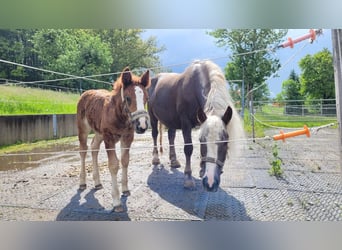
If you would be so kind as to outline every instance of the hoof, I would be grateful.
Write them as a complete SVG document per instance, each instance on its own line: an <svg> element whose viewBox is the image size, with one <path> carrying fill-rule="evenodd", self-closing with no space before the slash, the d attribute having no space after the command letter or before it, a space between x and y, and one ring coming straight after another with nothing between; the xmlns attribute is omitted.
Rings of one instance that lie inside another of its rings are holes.
<svg viewBox="0 0 342 250"><path fill-rule="evenodd" d="M115 206L113 209L113 212L120 213L120 212L124 212L124 209L122 205L117 205L119 206Z"/></svg>
<svg viewBox="0 0 342 250"><path fill-rule="evenodd" d="M193 178L194 177L188 176L186 178L185 176L184 183L184 188L189 189L194 189L195 187L195 182Z"/></svg>
<svg viewBox="0 0 342 250"><path fill-rule="evenodd" d="M127 191L123 191L122 194L124 197L127 197L131 195L130 191L128 189Z"/></svg>
<svg viewBox="0 0 342 250"><path fill-rule="evenodd" d="M79 186L79 190L83 191L84 190L88 187L87 186L86 184L82 184Z"/></svg>
<svg viewBox="0 0 342 250"><path fill-rule="evenodd" d="M158 158L152 160L152 165L160 165L160 159Z"/></svg>
<svg viewBox="0 0 342 250"><path fill-rule="evenodd" d="M103 188L102 184L99 184L95 186L95 190L99 190Z"/></svg>
<svg viewBox="0 0 342 250"><path fill-rule="evenodd" d="M181 165L178 160L173 160L175 161L171 161L171 168L180 168L181 166Z"/></svg>

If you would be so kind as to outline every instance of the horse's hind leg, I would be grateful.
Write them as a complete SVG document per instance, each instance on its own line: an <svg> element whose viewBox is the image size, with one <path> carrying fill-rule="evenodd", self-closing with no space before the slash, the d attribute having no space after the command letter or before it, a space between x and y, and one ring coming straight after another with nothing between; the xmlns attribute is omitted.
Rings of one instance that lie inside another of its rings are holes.
<svg viewBox="0 0 342 250"><path fill-rule="evenodd" d="M80 152L81 161L80 178L80 182L79 189L82 190L86 189L86 168L85 163L88 146L87 145L87 139L89 131L81 131L83 130L79 128L79 135L78 133Z"/></svg>
<svg viewBox="0 0 342 250"><path fill-rule="evenodd" d="M179 168L181 166L178 160L176 155L174 141L175 141L176 131L175 129L170 129L169 127L168 131L169 149L169 158L171 163L171 167L174 168Z"/></svg>
<svg viewBox="0 0 342 250"><path fill-rule="evenodd" d="M103 140L102 136L100 134L96 133L92 140L91 145L92 154L93 172L93 178L95 185L95 189L102 189L103 186L102 185L100 181L100 178L98 164L98 156L100 145Z"/></svg>

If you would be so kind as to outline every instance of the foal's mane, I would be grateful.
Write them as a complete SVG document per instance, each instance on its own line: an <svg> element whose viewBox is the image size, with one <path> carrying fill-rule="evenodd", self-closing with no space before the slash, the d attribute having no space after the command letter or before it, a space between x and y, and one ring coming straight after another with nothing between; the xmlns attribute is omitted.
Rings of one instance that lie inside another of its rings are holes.
<svg viewBox="0 0 342 250"><path fill-rule="evenodd" d="M113 94L115 95L120 94L120 92L124 85L122 81L122 77L120 76L113 84ZM132 78L131 83L135 85L139 85L141 82L141 78L133 74L131 76Z"/></svg>

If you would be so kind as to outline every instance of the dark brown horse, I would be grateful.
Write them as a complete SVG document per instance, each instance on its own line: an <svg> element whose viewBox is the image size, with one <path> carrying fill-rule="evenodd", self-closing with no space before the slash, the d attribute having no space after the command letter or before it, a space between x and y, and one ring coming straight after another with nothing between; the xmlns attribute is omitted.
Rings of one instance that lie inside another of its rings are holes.
<svg viewBox="0 0 342 250"><path fill-rule="evenodd" d="M205 189L209 191L217 191L219 184L223 166L225 162L227 153L229 150L230 157L239 151L239 143L238 139L244 137L243 127L238 114L235 110L232 100L228 92L226 80L221 70L217 65L210 61L194 61L182 74L170 73L162 73L153 78L149 90L149 100L148 104L154 144L152 165L160 164L158 153L157 142L158 131L157 126L159 121L168 128L169 148L169 156L172 168L180 167L175 151L174 142L176 133L176 129L181 129L184 140L184 152L186 157L184 186L188 188L194 187L195 184L192 176L191 163L191 157L193 150L191 131L196 126L201 126L200 137L201 147L201 169L200 174ZM228 146L228 140L231 141Z"/></svg>
<svg viewBox="0 0 342 250"><path fill-rule="evenodd" d="M95 189L101 189L102 185L100 181L98 166L98 153L101 142L104 141L108 157L108 166L112 180L112 194L114 210L119 212L123 210L120 199L120 195L117 182L117 175L119 168L119 161L116 154L115 147L116 143L120 141L121 149L122 181L122 193L127 197L130 193L128 187L127 170L129 162L129 150L134 137L134 130L138 133L143 133L148 129L149 119L148 114L145 110L145 105L147 101L147 92L146 88L150 85L149 71L145 72L140 78L130 73L129 68L125 68L123 72L113 85L113 90L110 92L106 90L89 90L82 94L77 106L77 118L78 134L80 145L81 166L80 179L80 190L86 189L86 181L85 162L87 147L87 140L88 134L93 130L95 134L91 143L93 170L93 177L95 184Z"/></svg>

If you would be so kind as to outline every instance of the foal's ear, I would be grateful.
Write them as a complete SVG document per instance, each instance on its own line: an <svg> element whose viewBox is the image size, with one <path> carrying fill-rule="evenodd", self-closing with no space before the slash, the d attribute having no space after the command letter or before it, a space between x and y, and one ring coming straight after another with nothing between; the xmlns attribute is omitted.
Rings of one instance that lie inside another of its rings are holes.
<svg viewBox="0 0 342 250"><path fill-rule="evenodd" d="M197 112L197 119L201 125L203 123L206 121L207 117L205 113L202 108L199 108Z"/></svg>
<svg viewBox="0 0 342 250"><path fill-rule="evenodd" d="M225 124L226 125L228 124L232 117L232 112L233 114L232 108L229 106L228 106L223 116L222 115L222 120Z"/></svg>
<svg viewBox="0 0 342 250"><path fill-rule="evenodd" d="M146 88L150 86L150 82L149 71L148 69L141 77L141 84Z"/></svg>
<svg viewBox="0 0 342 250"><path fill-rule="evenodd" d="M126 88L131 82L132 80L132 75L130 70L129 67L125 67L121 75L121 78L122 82Z"/></svg>

